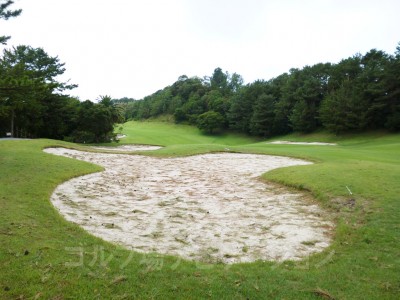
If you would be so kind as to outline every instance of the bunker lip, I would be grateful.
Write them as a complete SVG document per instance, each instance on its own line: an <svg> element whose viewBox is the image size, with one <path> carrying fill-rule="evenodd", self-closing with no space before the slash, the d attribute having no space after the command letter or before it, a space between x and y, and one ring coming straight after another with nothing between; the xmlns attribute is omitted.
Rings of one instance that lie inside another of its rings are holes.
<svg viewBox="0 0 400 300"><path fill-rule="evenodd" d="M66 219L80 225L91 233L108 241L116 243L139 252L156 252L209 263L235 263L262 260L282 261L287 260L299 260L313 253L320 252L329 245L333 223L327 219L327 214L309 199L307 195L259 180L259 176L267 171L281 167L311 164L306 161L284 157L247 154L223 153L174 158L156 158L138 155L92 153L62 148L46 148L44 152L65 156L90 162L103 166L105 171L72 179L58 186L51 197L52 203Z"/></svg>

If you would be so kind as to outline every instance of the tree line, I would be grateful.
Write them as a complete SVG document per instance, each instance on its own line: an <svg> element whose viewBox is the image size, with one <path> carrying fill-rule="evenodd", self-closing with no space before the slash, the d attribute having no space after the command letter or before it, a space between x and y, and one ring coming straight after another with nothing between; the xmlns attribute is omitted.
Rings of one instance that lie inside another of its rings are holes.
<svg viewBox="0 0 400 300"><path fill-rule="evenodd" d="M125 119L145 119L171 113L177 123L183 122L196 125L207 133L229 129L253 135L267 137L295 132L309 133L322 128L337 133L381 129L396 131L400 130L400 43L394 55L390 55L380 50L372 49L364 55L358 54L342 60L337 64L321 63L299 69L295 68L268 81L260 80L244 85L240 74L224 72L221 68L216 68L210 77L194 77L180 76L176 82L155 93L140 100L126 98L113 100L123 108Z"/></svg>
<svg viewBox="0 0 400 300"><path fill-rule="evenodd" d="M383 51L373 49L363 55L357 54L335 64L321 63L299 69L295 68L267 81L261 79L245 85L241 74L224 72L221 68L216 68L211 76L197 77L180 76L176 82L140 100L129 98L113 99L109 96L100 96L97 103L87 100L82 102L66 93L78 86L57 79L65 72L65 64L60 62L59 57L51 57L43 49L23 45L4 50L0 57L0 136L10 133L14 137L39 137L61 139L77 142L103 142L115 139L114 124L131 119L146 119L167 114L174 116L175 122L192 124L209 133L227 130L232 130L257 136L268 137L295 132L309 133L322 128L337 133L377 129L400 131L400 43L394 54L388 54ZM21 15L21 10L11 10L12 0L0 0L0 19L7 19ZM0 44L6 44L10 36L0 36Z"/></svg>
<svg viewBox="0 0 400 300"><path fill-rule="evenodd" d="M0 137L7 134L13 137L43 138L64 139L70 141L83 143L102 142L108 142L115 139L114 124L123 121L122 115L118 108L112 101L111 96L100 96L97 104L88 100L83 102L77 98L64 94L78 86L77 85L59 81L58 77L65 72L64 63L61 63L58 57L51 57L41 48L34 48L30 46L21 45L10 49L5 49L0 57ZM7 19L20 15L22 10L10 10L13 1L6 1L0 0L0 19ZM0 36L0 44L6 44L10 36Z"/></svg>

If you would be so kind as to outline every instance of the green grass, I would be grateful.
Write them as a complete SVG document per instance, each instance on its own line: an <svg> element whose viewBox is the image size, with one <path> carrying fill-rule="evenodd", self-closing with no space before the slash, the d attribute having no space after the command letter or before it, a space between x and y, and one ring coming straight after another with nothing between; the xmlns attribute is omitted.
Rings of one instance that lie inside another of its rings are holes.
<svg viewBox="0 0 400 300"><path fill-rule="evenodd" d="M207 135L201 133L201 131L195 127L187 125L178 125L173 123L161 122L139 122L131 121L123 125L124 128L123 133L127 135L127 138L121 139L121 143L128 144L134 143L139 144L148 144L165 146L176 145L186 145L190 144L194 145L203 144L216 145L214 144L227 145L236 145L253 143L257 140L244 135L234 134Z"/></svg>
<svg viewBox="0 0 400 300"><path fill-rule="evenodd" d="M327 299L329 294L336 299L400 299L400 135L377 133L339 137L318 132L318 140L338 142L338 146L273 145L234 135L203 136L195 129L187 126L181 127L169 124L136 122L124 125L124 132L129 136L122 142L165 145L163 149L149 154L160 156L183 155L230 149L230 151L284 155L304 158L317 162L312 165L278 169L263 175L267 179L309 191L335 218L337 225L333 243L326 251L297 262L288 261L283 263L259 262L226 266L221 264L209 265L185 261L176 257L130 252L92 236L78 227L64 220L52 206L48 198L56 186L69 178L100 170L97 166L82 162L43 153L41 148L55 145L73 147L77 145L48 140L16 141L0 141L0 299ZM317 140L316 136L292 136L278 139ZM349 205L350 198L355 199L355 206ZM354 193L350 197L346 185Z"/></svg>

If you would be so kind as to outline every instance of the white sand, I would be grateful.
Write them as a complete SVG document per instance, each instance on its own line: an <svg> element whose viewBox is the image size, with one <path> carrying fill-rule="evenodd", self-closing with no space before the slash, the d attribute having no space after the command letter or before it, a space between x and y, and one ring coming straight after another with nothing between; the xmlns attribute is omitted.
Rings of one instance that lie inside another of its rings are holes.
<svg viewBox="0 0 400 300"><path fill-rule="evenodd" d="M91 148L100 150L117 151L129 152L140 151L148 151L161 149L163 147L158 146L142 145L123 145L114 147L102 146L94 146Z"/></svg>
<svg viewBox="0 0 400 300"><path fill-rule="evenodd" d="M104 239L122 245L139 252L156 252L175 255L188 259L209 262L222 262L226 263L247 262L258 260L296 260L322 250L329 245L333 224L324 217L326 213L299 192L291 192L283 188L268 184L257 179L262 173L279 167L310 164L306 161L282 157L259 155L226 153L201 155L182 158L154 158L136 155L90 153L60 148L51 148L44 151L95 163L105 167L106 171L72 179L58 186L51 198L53 204L67 220L77 223L91 233Z"/></svg>
<svg viewBox="0 0 400 300"><path fill-rule="evenodd" d="M268 142L268 144L284 144L301 145L318 145L329 146L333 146L338 145L334 143L316 142L300 142L282 141L274 141L272 142Z"/></svg>

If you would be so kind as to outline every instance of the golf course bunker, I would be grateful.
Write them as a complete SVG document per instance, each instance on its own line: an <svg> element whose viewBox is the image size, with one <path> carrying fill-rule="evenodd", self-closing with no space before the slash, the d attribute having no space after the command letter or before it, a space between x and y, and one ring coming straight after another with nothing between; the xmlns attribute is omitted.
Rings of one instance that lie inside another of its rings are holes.
<svg viewBox="0 0 400 300"><path fill-rule="evenodd" d="M163 147L158 146L144 145L122 145L120 146L111 147L107 146L94 146L92 147L93 149L111 151L120 151L125 152L144 151L149 151L161 149Z"/></svg>
<svg viewBox="0 0 400 300"><path fill-rule="evenodd" d="M282 187L260 181L259 176L267 171L281 167L311 164L305 161L284 157L248 154L223 153L174 158L158 158L136 155L96 153L91 153L61 148L49 148L45 152L91 162L103 166L105 171L72 179L57 187L51 198L53 204L67 220L78 224L94 235L139 252L155 252L180 256L187 259L213 263L221 262L226 263L251 262L257 260L298 260L310 254L321 251L330 244L330 235L333 225L326 217L326 213L302 193L290 191Z"/></svg>

